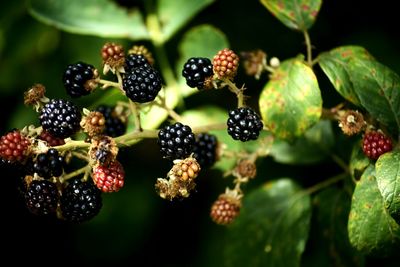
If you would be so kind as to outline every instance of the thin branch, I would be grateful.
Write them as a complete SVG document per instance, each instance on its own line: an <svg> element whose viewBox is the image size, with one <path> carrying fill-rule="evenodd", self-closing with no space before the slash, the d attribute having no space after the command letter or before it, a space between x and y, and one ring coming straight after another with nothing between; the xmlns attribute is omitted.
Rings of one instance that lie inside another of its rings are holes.
<svg viewBox="0 0 400 267"><path fill-rule="evenodd" d="M303 31L304 36L307 50L307 63L311 68L313 63L312 56L312 46L309 34L307 30Z"/></svg>

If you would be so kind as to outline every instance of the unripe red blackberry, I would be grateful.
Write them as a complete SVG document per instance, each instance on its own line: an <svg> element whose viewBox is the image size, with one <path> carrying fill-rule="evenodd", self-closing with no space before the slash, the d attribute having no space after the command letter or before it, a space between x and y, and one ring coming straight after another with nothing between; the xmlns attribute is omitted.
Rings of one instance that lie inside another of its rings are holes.
<svg viewBox="0 0 400 267"><path fill-rule="evenodd" d="M151 66L148 61L144 55L136 54L128 54L130 55L126 56L125 63L125 72L127 73L132 72L133 69L140 67L147 68L151 68Z"/></svg>
<svg viewBox="0 0 400 267"><path fill-rule="evenodd" d="M215 162L217 158L217 153L218 141L216 136L211 134L203 133L199 133L201 134L196 135L196 141L194 145L193 152L193 157L196 158L201 167L204 168L211 167Z"/></svg>
<svg viewBox="0 0 400 267"><path fill-rule="evenodd" d="M231 79L236 75L239 63L239 57L231 50L227 48L221 50L214 56L213 61L213 69L214 73L218 76L219 79L227 78L225 79Z"/></svg>
<svg viewBox="0 0 400 267"><path fill-rule="evenodd" d="M67 187L63 190L62 195L60 201L60 205L62 213L63 218L68 221L75 222L81 222L89 220L96 216L99 212L102 206L101 191L94 185L92 181L83 182L80 178L76 178L68 182Z"/></svg>
<svg viewBox="0 0 400 267"><path fill-rule="evenodd" d="M128 98L135 102L142 103L153 101L156 97L162 87L161 78L159 74L155 69L151 68L142 67L138 67L133 69L123 77L123 88Z"/></svg>
<svg viewBox="0 0 400 267"><path fill-rule="evenodd" d="M68 65L63 75L63 83L67 93L74 98L80 97L88 94L97 87L97 82L95 81L98 76L98 71L92 65L81 62L76 62L78 63Z"/></svg>
<svg viewBox="0 0 400 267"><path fill-rule="evenodd" d="M23 135L21 133L19 130L15 130L8 133L0 138L0 157L8 161L13 162L17 161L22 162L29 156L31 143L29 139Z"/></svg>
<svg viewBox="0 0 400 267"><path fill-rule="evenodd" d="M43 130L39 136L39 139L44 141L46 142L48 146L52 147L55 146L59 146L65 144L65 142L63 138L61 138L55 137L45 130Z"/></svg>
<svg viewBox="0 0 400 267"><path fill-rule="evenodd" d="M67 100L59 99L53 99L45 105L41 111L39 119L42 127L52 135L56 137L62 138L66 138L70 136L79 130L80 126L81 114L78 108L71 102Z"/></svg>
<svg viewBox="0 0 400 267"><path fill-rule="evenodd" d="M101 105L96 108L96 111L98 111L102 113L105 119L105 128L103 132L103 134L104 134L111 137L116 137L124 134L126 131L127 126L126 125L115 113L113 107L108 106L104 105Z"/></svg>
<svg viewBox="0 0 400 267"><path fill-rule="evenodd" d="M173 176L179 180L179 181L184 183L194 179L197 177L201 169L201 167L195 158L189 157L183 160L176 160L174 161L174 165L170 172L169 171L169 176Z"/></svg>
<svg viewBox="0 0 400 267"><path fill-rule="evenodd" d="M97 111L91 111L93 112L89 112L86 116L84 116L80 123L81 126L85 133L86 132L91 137L101 134L102 134L105 128L106 121L104 116L101 112Z"/></svg>
<svg viewBox="0 0 400 267"><path fill-rule="evenodd" d="M241 206L241 203L239 199L235 197L228 194L221 194L216 201L212 204L210 215L212 220L216 223L220 225L227 225L233 222L235 218L239 215Z"/></svg>
<svg viewBox="0 0 400 267"><path fill-rule="evenodd" d="M44 179L48 179L52 177L57 177L61 176L63 172L64 162L64 158L60 155L56 149L50 148L46 153L42 153L38 155L33 165L33 171L38 175Z"/></svg>
<svg viewBox="0 0 400 267"><path fill-rule="evenodd" d="M121 45L114 43L105 43L101 50L101 54L103 61L104 68L103 69L103 73L106 74L110 69L114 74L115 72L116 71L121 71L123 66L124 66L125 60L125 55L123 47Z"/></svg>
<svg viewBox="0 0 400 267"><path fill-rule="evenodd" d="M55 213L57 206L59 196L57 188L55 184L49 181L45 180L40 181L36 180L30 183L26 193L25 194L25 200L27 208L33 213L37 215L46 215Z"/></svg>
<svg viewBox="0 0 400 267"><path fill-rule="evenodd" d="M93 180L97 187L97 188L106 193L111 192L116 192L120 190L124 186L124 182L125 174L123 167L119 162L115 160L108 165L107 166L97 165L93 168Z"/></svg>
<svg viewBox="0 0 400 267"><path fill-rule="evenodd" d="M189 156L192 152L195 141L195 137L190 127L177 122L175 124L167 126L159 131L158 138L158 144L160 148L161 153L165 158L174 159L183 159Z"/></svg>
<svg viewBox="0 0 400 267"><path fill-rule="evenodd" d="M263 128L263 124L259 116L255 112L255 111L250 108L246 107L240 107L242 108L237 108L229 112L229 117L227 121L227 127L228 134L232 136L233 139L242 141L243 142L251 140L256 140L258 137L260 132Z"/></svg>
<svg viewBox="0 0 400 267"><path fill-rule="evenodd" d="M377 131L370 131L365 133L363 140L362 147L365 154L368 157L375 160L377 159L383 154L392 150L392 143L391 139L381 132Z"/></svg>
<svg viewBox="0 0 400 267"><path fill-rule="evenodd" d="M186 80L187 85L192 88L204 89L209 86L209 83L205 83L207 78L212 78L213 74L213 66L208 58L199 58L193 57L188 60L184 65L182 72L183 76Z"/></svg>

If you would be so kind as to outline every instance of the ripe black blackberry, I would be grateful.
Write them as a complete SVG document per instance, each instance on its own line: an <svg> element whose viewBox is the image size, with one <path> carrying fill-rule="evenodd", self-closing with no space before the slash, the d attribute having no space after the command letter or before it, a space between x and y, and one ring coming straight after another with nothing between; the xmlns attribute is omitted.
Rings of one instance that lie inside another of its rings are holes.
<svg viewBox="0 0 400 267"><path fill-rule="evenodd" d="M80 178L76 178L71 180L67 186L63 191L60 201L60 205L62 213L63 218L68 221L75 222L81 222L89 220L98 214L102 206L101 191L94 185L92 181L83 182Z"/></svg>
<svg viewBox="0 0 400 267"><path fill-rule="evenodd" d="M133 69L124 76L123 81L123 89L125 92L127 97L131 99L132 101L142 103L153 101L156 97L162 86L161 82L161 78L159 74L156 70L152 68L139 67Z"/></svg>
<svg viewBox="0 0 400 267"><path fill-rule="evenodd" d="M177 122L175 124L167 126L159 131L158 138L158 143L161 152L165 158L174 159L183 159L189 156L193 152L193 148L195 141L195 137L190 127Z"/></svg>
<svg viewBox="0 0 400 267"><path fill-rule="evenodd" d="M96 108L96 111L98 111L102 113L106 121L105 124L105 128L103 132L106 135L112 137L116 137L122 135L126 132L126 125L121 119L114 115L113 110L114 112L114 108L109 106L103 105L101 105Z"/></svg>
<svg viewBox="0 0 400 267"><path fill-rule="evenodd" d="M46 215L50 214L55 213L57 208L57 204L59 199L59 195L55 184L49 181L45 180L35 180L30 183L28 188L25 194L25 199L26 205L29 211L37 215Z"/></svg>
<svg viewBox="0 0 400 267"><path fill-rule="evenodd" d="M213 76L213 66L209 58L192 57L184 65L182 72L183 77L185 77L187 85L192 88L205 89L203 88L207 87L205 83L206 79Z"/></svg>
<svg viewBox="0 0 400 267"><path fill-rule="evenodd" d="M246 107L240 107L242 108L237 108L229 112L229 117L227 121L228 130L228 134L232 136L233 139L243 141L255 140L258 138L259 134L263 127L263 124L260 118L255 112L255 111L250 108Z"/></svg>
<svg viewBox="0 0 400 267"><path fill-rule="evenodd" d="M67 92L71 97L76 98L81 96L88 95L95 87L92 80L97 77L95 69L92 65L81 62L76 62L78 63L68 65L64 73L63 78L63 83L65 88Z"/></svg>
<svg viewBox="0 0 400 267"><path fill-rule="evenodd" d="M53 149L49 149L46 153L42 153L37 156L36 160L33 165L33 169L35 173L36 173L41 177L45 179L48 179L52 177L57 177L61 176L63 172L64 158L60 155L59 154L57 150L52 148Z"/></svg>
<svg viewBox="0 0 400 267"><path fill-rule="evenodd" d="M201 133L196 136L196 141L194 145L193 153L193 157L197 160L201 167L204 168L210 167L215 163L217 156L217 143L218 145L217 137L214 135L205 133Z"/></svg>
<svg viewBox="0 0 400 267"><path fill-rule="evenodd" d="M126 56L125 61L125 72L129 73L132 72L133 69L140 67L147 68L151 68L151 66L145 56L140 54L130 54Z"/></svg>
<svg viewBox="0 0 400 267"><path fill-rule="evenodd" d="M51 134L56 137L65 138L70 136L79 130L80 126L81 114L78 108L71 102L67 100L59 99L53 99L42 108L39 119L42 127Z"/></svg>

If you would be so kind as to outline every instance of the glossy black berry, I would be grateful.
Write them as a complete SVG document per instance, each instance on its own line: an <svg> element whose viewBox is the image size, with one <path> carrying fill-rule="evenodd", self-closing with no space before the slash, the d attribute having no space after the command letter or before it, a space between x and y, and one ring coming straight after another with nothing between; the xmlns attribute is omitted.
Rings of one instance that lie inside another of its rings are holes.
<svg viewBox="0 0 400 267"><path fill-rule="evenodd" d="M81 114L78 108L71 102L67 100L59 99L53 99L42 108L39 119L42 127L51 134L56 137L65 138L70 136L79 130L80 126Z"/></svg>
<svg viewBox="0 0 400 267"><path fill-rule="evenodd" d="M36 173L41 177L47 179L51 178L52 177L60 177L63 172L64 158L60 155L56 149L49 149L46 153L42 153L37 156L36 160L33 165L33 169L35 173Z"/></svg>
<svg viewBox="0 0 400 267"><path fill-rule="evenodd" d="M158 72L152 68L139 67L134 69L133 69L124 76L123 81L123 88L128 98L135 102L142 103L153 101L156 97L162 86L161 82L161 78Z"/></svg>
<svg viewBox="0 0 400 267"><path fill-rule="evenodd" d="M126 56L125 61L125 72L130 73L128 72L132 72L133 69L140 67L147 68L151 68L151 66L144 55L138 54L130 54Z"/></svg>
<svg viewBox="0 0 400 267"><path fill-rule="evenodd" d="M89 94L92 89L90 85L87 82L95 78L94 72L95 68L91 65L81 62L76 63L68 65L64 73L63 78L63 83L66 90L69 95L74 98Z"/></svg>
<svg viewBox="0 0 400 267"><path fill-rule="evenodd" d="M193 88L204 89L204 83L206 79L213 76L213 66L209 58L199 58L193 57L188 60L184 65L182 72L183 77L186 79L186 82L188 86Z"/></svg>
<svg viewBox="0 0 400 267"><path fill-rule="evenodd" d="M67 186L63 191L60 201L60 205L63 217L65 220L73 222L81 222L86 221L91 219L98 214L102 206L101 191L95 186L91 180L86 182L82 182L80 178L76 178L71 180Z"/></svg>
<svg viewBox="0 0 400 267"><path fill-rule="evenodd" d="M214 135L209 134L205 133L201 133L196 136L196 140L193 151L193 157L197 160L201 167L201 168L205 168L210 167L214 164L216 160L217 150L217 143L218 145L217 137Z"/></svg>
<svg viewBox="0 0 400 267"><path fill-rule="evenodd" d="M255 140L258 138L259 134L263 127L263 124L260 118L255 112L255 111L250 108L246 107L240 107L242 108L237 108L229 112L229 117L227 121L227 126L228 134L232 136L233 139L243 141Z"/></svg>
<svg viewBox="0 0 400 267"><path fill-rule="evenodd" d="M38 181L40 180L36 180L31 182L25 194L25 200L27 208L33 213L39 215L46 215L50 214L55 213L59 197L56 185L50 181L44 180Z"/></svg>
<svg viewBox="0 0 400 267"><path fill-rule="evenodd" d="M111 137L116 137L122 135L126 132L126 125L119 117L114 114L114 108L109 106L103 105L100 106L96 108L96 110L102 113L106 121L105 124L104 134Z"/></svg>
<svg viewBox="0 0 400 267"><path fill-rule="evenodd" d="M165 158L174 159L183 159L189 156L193 152L193 148L195 141L195 137L190 127L182 124L178 122L172 125L167 126L159 131L158 138L158 144L160 148L161 153Z"/></svg>

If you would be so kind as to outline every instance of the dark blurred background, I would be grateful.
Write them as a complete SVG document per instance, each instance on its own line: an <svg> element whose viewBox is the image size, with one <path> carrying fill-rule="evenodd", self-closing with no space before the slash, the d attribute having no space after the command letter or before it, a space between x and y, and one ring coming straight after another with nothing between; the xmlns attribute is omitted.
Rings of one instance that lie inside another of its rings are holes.
<svg viewBox="0 0 400 267"><path fill-rule="evenodd" d="M136 265L140 262L155 266L222 266L222 247L225 230L211 222L208 215L211 204L229 183L230 179L223 179L220 172L212 170L202 174L198 181L197 192L185 201L169 202L161 200L154 191L154 183L157 177L162 177L168 168L167 162L161 160L154 139L121 151L120 160L126 168L126 187L117 194L103 195L103 208L99 215L90 222L74 225L33 216L25 210L23 201L19 197L12 174L0 173L2 183L1 202L3 209L1 217L4 226L1 240L6 249L0 252L15 264L28 261L32 264L51 265L83 264L100 266L107 265ZM1 134L12 128L21 128L27 124L37 124L37 116L30 108L23 106L23 91L35 83L43 83L47 88L49 97L67 98L62 85L61 76L66 65L80 60L101 67L99 51L103 43L111 40L88 36L73 35L40 23L28 14L25 1L2 1L0 12L0 130ZM398 24L397 11L390 0L369 3L365 1L330 0L324 1L316 23L310 31L315 54L338 46L351 44L363 46L382 63L400 74L400 32L395 28ZM200 13L168 43L167 47L171 62L175 62L177 55L176 46L185 31L192 26L208 22L223 31L229 39L232 49L239 51L261 48L270 56L277 56L282 60L305 52L303 35L289 30L273 17L258 1L218 0ZM328 162L318 166L298 167L283 167L269 159L258 161L259 177L245 189L250 190L258 184L277 177L288 176L296 178L302 185L307 186L338 171L335 166ZM199 94L186 99L186 107L198 106L208 100L227 108L234 102L227 102L224 93L219 93L211 97ZM325 107L333 106L340 99L316 66L321 89L324 95ZM259 82L244 76L242 70L238 79L252 88L253 106L257 106L257 97L267 79L264 75ZM78 102L82 107L99 95L94 95ZM127 47L133 43L124 40L112 40L120 42ZM129 0L121 1L122 5L132 5ZM11 252L17 253L18 257L12 257ZM325 173L320 175L321 167ZM141 1L132 1L135 5Z"/></svg>

